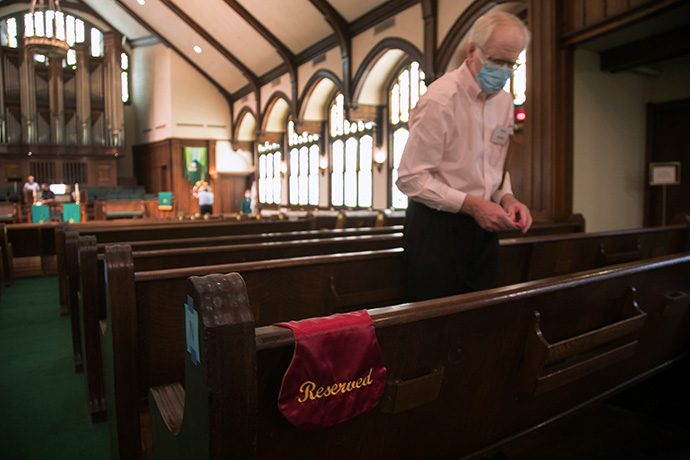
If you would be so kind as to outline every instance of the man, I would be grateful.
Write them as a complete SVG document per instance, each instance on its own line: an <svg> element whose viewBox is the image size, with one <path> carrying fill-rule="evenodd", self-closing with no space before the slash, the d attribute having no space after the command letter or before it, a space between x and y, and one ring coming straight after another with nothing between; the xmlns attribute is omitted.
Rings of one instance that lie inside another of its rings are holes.
<svg viewBox="0 0 690 460"><path fill-rule="evenodd" d="M407 271L408 297L413 301L452 295L490 288L496 285L498 271L498 242L496 231L519 228L525 233L533 222L528 208L513 196L509 174L503 170L513 126L513 110L512 97L502 89L516 67L516 60L529 41L529 33L518 17L508 13L500 12L488 14L478 19L470 32L467 58L459 68L446 74L430 85L427 92L419 101L410 119L410 133L399 168L398 188L410 198L406 216L404 242Z"/></svg>
<svg viewBox="0 0 690 460"><path fill-rule="evenodd" d="M50 189L46 183L42 183L40 187L41 192L39 197L38 202L45 205L51 203L55 201L55 194Z"/></svg>
<svg viewBox="0 0 690 460"><path fill-rule="evenodd" d="M25 193L30 192L28 193L33 193L34 189L37 193L40 189L40 188L39 184L35 182L34 177L35 176L29 175L27 179L27 182L24 183L23 188L23 192Z"/></svg>
<svg viewBox="0 0 690 460"><path fill-rule="evenodd" d="M198 200L200 208L200 214L203 216L212 214L213 210L214 194L210 191L209 186L205 185L199 192L198 195Z"/></svg>

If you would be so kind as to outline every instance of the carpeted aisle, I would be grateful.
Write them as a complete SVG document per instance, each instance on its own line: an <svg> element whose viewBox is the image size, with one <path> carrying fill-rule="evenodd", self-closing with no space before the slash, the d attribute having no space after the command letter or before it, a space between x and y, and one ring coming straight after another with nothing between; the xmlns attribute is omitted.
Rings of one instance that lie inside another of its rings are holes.
<svg viewBox="0 0 690 460"><path fill-rule="evenodd" d="M73 372L69 318L58 316L58 281L56 277L17 279L5 292L0 301L0 453L3 460L64 459L82 459L95 460L108 458L108 438L107 423L90 424L85 392L85 376Z"/></svg>

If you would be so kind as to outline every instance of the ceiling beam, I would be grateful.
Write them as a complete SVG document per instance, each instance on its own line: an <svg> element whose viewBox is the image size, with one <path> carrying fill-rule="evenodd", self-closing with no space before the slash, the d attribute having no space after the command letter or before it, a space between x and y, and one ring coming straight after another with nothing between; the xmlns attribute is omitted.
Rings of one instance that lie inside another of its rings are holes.
<svg viewBox="0 0 690 460"><path fill-rule="evenodd" d="M198 34L212 46L229 61L238 68L249 82L252 87L256 92L258 97L260 92L259 79L244 63L222 45L203 28L170 0L161 0L161 3L167 7Z"/></svg>
<svg viewBox="0 0 690 460"><path fill-rule="evenodd" d="M144 28L150 32L153 36L157 37L160 41L173 50L179 55L218 89L225 98L229 100L230 96L229 92L195 63L173 45L163 38L163 36L154 29L149 23L145 21L137 14L120 0L114 0L118 5L134 19Z"/></svg>
<svg viewBox="0 0 690 460"><path fill-rule="evenodd" d="M324 17L333 30L341 50L341 54L343 73L343 81L345 92L344 96L348 109L351 102L351 89L352 71L351 58L352 54L351 47L351 36L349 32L349 25L345 19L326 0L309 0L312 4Z"/></svg>
<svg viewBox="0 0 690 460"><path fill-rule="evenodd" d="M601 70L614 73L653 64L678 57L690 54L690 41L687 37L690 33L690 24L632 43L601 51L600 56Z"/></svg>
<svg viewBox="0 0 690 460"><path fill-rule="evenodd" d="M292 89L292 108L293 116L296 116L294 102L297 98L297 72L296 57L294 53L236 0L224 0L228 5L273 47L283 60L290 76Z"/></svg>

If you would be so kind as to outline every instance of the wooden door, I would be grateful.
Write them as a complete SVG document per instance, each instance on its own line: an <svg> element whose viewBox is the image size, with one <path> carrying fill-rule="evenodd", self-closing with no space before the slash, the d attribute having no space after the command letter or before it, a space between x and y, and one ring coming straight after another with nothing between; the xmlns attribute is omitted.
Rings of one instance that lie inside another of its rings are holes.
<svg viewBox="0 0 690 460"><path fill-rule="evenodd" d="M663 205L663 186L649 186L649 163L662 162L680 162L681 168L680 185L666 186L666 224L678 213L690 213L690 135L688 131L690 124L690 99L647 105L647 174L645 200L645 226L662 225Z"/></svg>

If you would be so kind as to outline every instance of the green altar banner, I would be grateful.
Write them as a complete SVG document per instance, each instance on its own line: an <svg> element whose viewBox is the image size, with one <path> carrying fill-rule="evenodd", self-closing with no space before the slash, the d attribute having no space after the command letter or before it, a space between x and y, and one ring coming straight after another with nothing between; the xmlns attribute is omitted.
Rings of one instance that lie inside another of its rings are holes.
<svg viewBox="0 0 690 460"><path fill-rule="evenodd" d="M158 210L172 210L172 192L159 192L158 197Z"/></svg>
<svg viewBox="0 0 690 460"><path fill-rule="evenodd" d="M206 147L184 147L185 176L192 185L201 180L206 180L208 169L208 156Z"/></svg>
<svg viewBox="0 0 690 460"><path fill-rule="evenodd" d="M43 205L32 205L31 216L32 214L32 223L36 224L50 221L50 207Z"/></svg>
<svg viewBox="0 0 690 460"><path fill-rule="evenodd" d="M65 203L62 205L63 211L63 221L71 223L80 222L80 205L75 203Z"/></svg>

